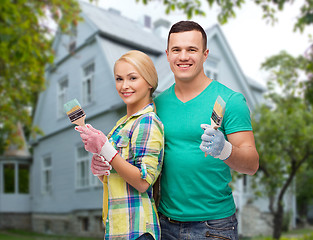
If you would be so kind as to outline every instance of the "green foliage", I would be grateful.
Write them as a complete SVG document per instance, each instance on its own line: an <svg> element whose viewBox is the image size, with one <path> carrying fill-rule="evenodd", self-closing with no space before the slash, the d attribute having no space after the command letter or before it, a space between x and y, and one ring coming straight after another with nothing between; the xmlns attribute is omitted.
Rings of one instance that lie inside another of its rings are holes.
<svg viewBox="0 0 313 240"><path fill-rule="evenodd" d="M205 12L201 9L201 2L198 0L185 1L175 0L163 0L163 4L164 4L166 8L165 12L167 13L165 14L169 14L173 11L179 10L184 12L183 13L188 17L186 18L190 19L195 15L200 15L205 16ZM144 4L148 4L148 3L153 0L136 0L136 2L141 2Z"/></svg>
<svg viewBox="0 0 313 240"><path fill-rule="evenodd" d="M258 181L255 186L261 185L264 189L262 193L270 199L270 209L273 215L279 217L284 216L279 213L283 197L296 175L299 174L305 163L308 166L312 166L313 158L313 150L312 146L313 140L313 114L312 105L306 101L304 92L305 72L308 60L302 56L296 58L283 51L277 55L266 60L262 67L270 72L268 83L267 105L263 104L255 113L252 121L255 139L260 159L260 167L258 172L259 176ZM274 229L278 228L274 225Z"/></svg>
<svg viewBox="0 0 313 240"><path fill-rule="evenodd" d="M275 193L277 189L283 187L289 177L297 171L305 161L312 161L313 148L311 147L313 142L313 114L311 105L307 104L303 96L302 82L299 81L299 77L305 66L305 59L302 57L295 58L285 52L281 53L268 59L263 65L263 69L272 71L268 83L268 87L269 91L267 96L268 102L271 106L263 105L255 112L254 116L253 125L257 148L260 156L260 168L264 174L261 182L265 183L267 191L271 196Z"/></svg>
<svg viewBox="0 0 313 240"><path fill-rule="evenodd" d="M306 60L305 71L308 79L307 80L304 84L305 90L305 97L310 104L313 105L313 43L312 43L310 47L305 51L304 57L307 61ZM313 41L311 38L311 42L313 42Z"/></svg>
<svg viewBox="0 0 313 240"><path fill-rule="evenodd" d="M306 163L299 174L297 175L296 182L296 186L297 192L296 190L297 207L298 213L300 217L305 219L307 216L308 210L308 206L313 203L313 167Z"/></svg>
<svg viewBox="0 0 313 240"><path fill-rule="evenodd" d="M72 24L77 24L80 10L77 1L73 0L66 1L58 0L43 1L31 0L21 0L17 1L7 0L2 0L0 7L0 110L0 146L0 155L8 145L13 144L22 145L17 129L17 122L22 123L27 132L33 133L40 132L36 127L32 129L32 114L39 92L45 89L45 81L44 74L46 65L53 62L53 52L51 46L51 30L49 24L45 24L48 20L47 15L51 12L51 18L58 23L60 30L65 32L69 30Z"/></svg>
<svg viewBox="0 0 313 240"><path fill-rule="evenodd" d="M166 13L169 14L173 11L182 10L189 20L195 15L200 15L205 16L206 11L201 5L201 1L197 0L186 0L182 1L178 0L163 0L163 3L166 7ZM224 24L228 22L228 20L236 17L236 9L240 9L244 5L246 1L244 0L207 0L208 5L211 9L214 5L218 6L219 12L218 16L218 20L220 24ZM290 0L254 0L254 3L262 9L263 13L263 17L268 23L275 24L278 20L276 16L278 11L283 11L286 4L291 4L294 2ZM294 31L299 30L297 31L303 32L306 27L313 23L313 0L305 0L299 10L299 13L294 25ZM136 0L136 2L141 2L144 4L148 4L153 0Z"/></svg>

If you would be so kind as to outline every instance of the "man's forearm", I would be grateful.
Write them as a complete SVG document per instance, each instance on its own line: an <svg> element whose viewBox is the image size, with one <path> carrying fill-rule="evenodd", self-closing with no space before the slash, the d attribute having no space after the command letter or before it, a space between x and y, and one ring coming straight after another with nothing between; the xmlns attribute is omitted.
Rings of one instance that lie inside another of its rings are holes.
<svg viewBox="0 0 313 240"><path fill-rule="evenodd" d="M233 145L232 152L230 156L227 160L224 161L229 167L238 172L250 175L254 175L258 169L259 167L259 156L255 147L253 146L243 146L237 147Z"/></svg>

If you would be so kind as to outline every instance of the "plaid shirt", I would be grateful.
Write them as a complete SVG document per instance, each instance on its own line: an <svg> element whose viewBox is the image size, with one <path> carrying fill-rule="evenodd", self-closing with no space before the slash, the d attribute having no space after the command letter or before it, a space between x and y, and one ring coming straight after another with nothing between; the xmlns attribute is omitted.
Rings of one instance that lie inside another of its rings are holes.
<svg viewBox="0 0 313 240"><path fill-rule="evenodd" d="M163 161L164 145L164 130L163 125L158 117L153 111L153 104L149 104L143 109L128 118L125 116L119 120L108 136L110 142L119 152L124 159L139 169L141 173L141 178L146 180L150 185L146 192L142 193L138 192L135 188L130 185L113 169L108 179L108 215L106 221L106 230L105 239L135 239L144 233L148 232L152 234L156 240L160 239L160 227L156 208L152 194L152 185L157 179L160 173Z"/></svg>

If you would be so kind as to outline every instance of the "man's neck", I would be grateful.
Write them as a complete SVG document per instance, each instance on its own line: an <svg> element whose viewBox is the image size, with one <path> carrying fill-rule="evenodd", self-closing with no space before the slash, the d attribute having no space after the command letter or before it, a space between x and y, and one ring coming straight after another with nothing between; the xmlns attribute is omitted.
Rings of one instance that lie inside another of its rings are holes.
<svg viewBox="0 0 313 240"><path fill-rule="evenodd" d="M211 79L204 75L203 77L196 80L196 79L191 81L183 82L185 81L176 80L175 89L175 93L177 98L184 103L189 101L199 95L202 91L206 89L207 87L212 81Z"/></svg>

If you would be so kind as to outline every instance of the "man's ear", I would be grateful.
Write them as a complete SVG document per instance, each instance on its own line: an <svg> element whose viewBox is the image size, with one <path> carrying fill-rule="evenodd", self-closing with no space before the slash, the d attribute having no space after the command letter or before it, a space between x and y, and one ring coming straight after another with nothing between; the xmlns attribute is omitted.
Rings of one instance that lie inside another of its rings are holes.
<svg viewBox="0 0 313 240"><path fill-rule="evenodd" d="M169 62L169 58L168 60L169 56L169 53L167 49L166 48L165 52L167 56L167 59Z"/></svg>
<svg viewBox="0 0 313 240"><path fill-rule="evenodd" d="M206 49L204 52L205 59L207 59L207 58L209 54L209 49Z"/></svg>

